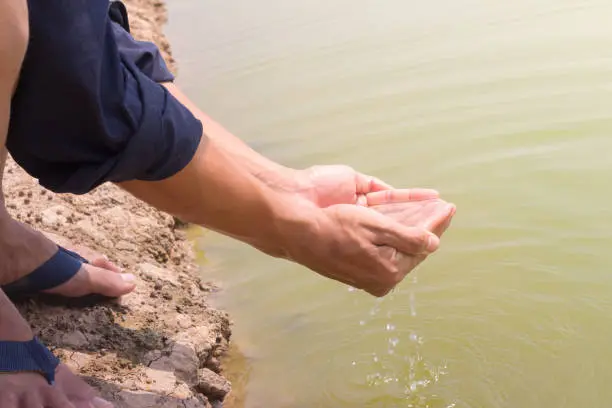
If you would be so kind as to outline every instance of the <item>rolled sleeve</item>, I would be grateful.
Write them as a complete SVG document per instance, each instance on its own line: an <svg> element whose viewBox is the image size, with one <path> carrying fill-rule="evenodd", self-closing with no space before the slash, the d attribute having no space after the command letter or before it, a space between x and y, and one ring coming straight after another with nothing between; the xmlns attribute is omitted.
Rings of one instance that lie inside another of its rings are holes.
<svg viewBox="0 0 612 408"><path fill-rule="evenodd" d="M128 13L124 4L120 1L116 0L112 0L109 6L109 10L108 14L113 24L112 28L119 51L123 57L132 61L143 73L156 82L170 82L174 80L174 76L169 70L163 58L159 49L155 44L151 42L135 40L132 36Z"/></svg>
<svg viewBox="0 0 612 408"><path fill-rule="evenodd" d="M112 27L119 52L123 58L132 62L137 66L140 71L152 80L159 83L174 81L174 76L169 70L163 58L159 49L154 43L143 41L137 41L122 27L118 24L113 22Z"/></svg>
<svg viewBox="0 0 612 408"><path fill-rule="evenodd" d="M105 182L119 182L131 180L161 180L176 174L192 160L202 137L202 123L160 84L173 79L156 47L150 43L135 41L128 32L108 17L108 2L104 0L78 1L71 8L59 8L47 0L29 0L31 40L13 101L7 146L14 159L43 186L55 192L81 194L88 192Z"/></svg>

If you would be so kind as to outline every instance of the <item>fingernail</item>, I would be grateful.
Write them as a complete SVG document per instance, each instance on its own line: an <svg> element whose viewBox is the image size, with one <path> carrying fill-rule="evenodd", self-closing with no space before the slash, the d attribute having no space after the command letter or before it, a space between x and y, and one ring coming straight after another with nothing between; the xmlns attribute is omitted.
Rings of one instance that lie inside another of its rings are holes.
<svg viewBox="0 0 612 408"><path fill-rule="evenodd" d="M439 247L440 241L438 237L432 234L428 236L428 241L426 250L431 253L435 251Z"/></svg>
<svg viewBox="0 0 612 408"><path fill-rule="evenodd" d="M446 211L449 215L450 216L454 215L454 214L456 211L456 206L453 204L451 203L447 204L447 205L445 209Z"/></svg>
<svg viewBox="0 0 612 408"><path fill-rule="evenodd" d="M132 282L136 279L134 275L129 273L127 274L122 274L120 275L123 280L127 282Z"/></svg>
<svg viewBox="0 0 612 408"><path fill-rule="evenodd" d="M97 397L95 397L92 401L93 406L96 408L113 408L113 404L101 398Z"/></svg>

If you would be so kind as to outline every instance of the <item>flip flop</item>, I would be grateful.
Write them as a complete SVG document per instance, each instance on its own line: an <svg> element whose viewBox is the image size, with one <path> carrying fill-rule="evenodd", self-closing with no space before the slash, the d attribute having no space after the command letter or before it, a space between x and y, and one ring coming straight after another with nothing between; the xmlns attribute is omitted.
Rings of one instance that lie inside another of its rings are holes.
<svg viewBox="0 0 612 408"><path fill-rule="evenodd" d="M66 282L76 275L84 263L89 263L86 259L74 252L68 250L58 245L58 250L51 258L29 274L16 281L1 287L7 296L23 296L34 295L45 290L51 289L60 285Z"/></svg>
<svg viewBox="0 0 612 408"><path fill-rule="evenodd" d="M55 372L60 363L59 359L45 346L35 336L32 340L24 342L8 341L0 341L0 373L6 374L13 373L31 372L41 374L51 386L55 381Z"/></svg>

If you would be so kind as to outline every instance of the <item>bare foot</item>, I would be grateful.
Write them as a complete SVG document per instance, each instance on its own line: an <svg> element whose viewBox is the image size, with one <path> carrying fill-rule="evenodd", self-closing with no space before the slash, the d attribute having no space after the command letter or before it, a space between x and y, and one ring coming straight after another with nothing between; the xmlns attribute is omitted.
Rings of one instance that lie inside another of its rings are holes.
<svg viewBox="0 0 612 408"><path fill-rule="evenodd" d="M0 267L0 284L5 285L29 274L53 256L57 250L57 245L45 236L26 225L13 220L0 225L0 259L4 259ZM89 260L90 264L84 264L77 274L68 281L45 292L46 293L70 297L79 297L94 294L98 294L110 297L118 297L131 292L135 287L133 274L123 274L119 268L104 257L87 248L64 245L68 249L73 250Z"/></svg>
<svg viewBox="0 0 612 408"><path fill-rule="evenodd" d="M38 373L30 372L16 372L0 373L0 406L10 408L95 408L111 408L113 405L99 398L95 390L74 374L65 365L61 365L56 369L55 384L51 386L43 376ZM17 342L27 342L33 338L33 334L28 324L19 313L11 301L6 296L0 289L0 341Z"/></svg>
<svg viewBox="0 0 612 408"><path fill-rule="evenodd" d="M121 273L121 269L103 257L99 256L91 259L89 264L84 264L77 274L68 281L49 290L44 291L44 293L59 295L67 297L80 297L92 294L99 294L108 297L116 298L131 292L135 289L134 275Z"/></svg>
<svg viewBox="0 0 612 408"><path fill-rule="evenodd" d="M113 404L98 397L95 391L81 379L74 374L64 365L60 365L56 372L56 383L51 387L40 374L24 372L16 373L3 373L0 377L0 398L3 407L19 407L78 408L112 408Z"/></svg>

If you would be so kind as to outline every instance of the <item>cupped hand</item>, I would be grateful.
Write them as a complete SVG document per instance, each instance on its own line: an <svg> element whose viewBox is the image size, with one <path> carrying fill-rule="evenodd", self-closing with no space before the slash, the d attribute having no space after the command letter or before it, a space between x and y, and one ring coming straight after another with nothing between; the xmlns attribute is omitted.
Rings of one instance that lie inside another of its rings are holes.
<svg viewBox="0 0 612 408"><path fill-rule="evenodd" d="M389 255L388 249L392 248L403 254L414 256L426 256L438 249L439 237L423 228L406 226L372 209L355 205L339 204L312 212L313 227L307 231L301 231L305 236L293 240L294 244L288 249L288 256L293 260L324 276L366 291L374 296L382 296L398 284L412 268L395 257Z"/></svg>
<svg viewBox="0 0 612 408"><path fill-rule="evenodd" d="M367 202L366 206L406 226L422 228L426 229L434 233L439 237L447 230L456 211L455 206L443 200L438 198L415 200L410 198L410 193L405 193L406 190L391 190L384 192L380 192L369 194L366 198Z"/></svg>
<svg viewBox="0 0 612 408"><path fill-rule="evenodd" d="M93 389L69 370L65 365L59 365L56 375L56 384L51 386L39 373L0 373L0 404L4 408L113 408L112 404L98 397Z"/></svg>
<svg viewBox="0 0 612 408"><path fill-rule="evenodd" d="M409 226L426 229L441 237L448 228L456 211L455 206L439 199L432 199L418 202L409 202L374 205L370 208L384 215L405 226ZM419 254L406 254L394 248L388 246L380 249L385 256L395 260L398 264L399 270L409 272L413 270L427 258L427 255Z"/></svg>
<svg viewBox="0 0 612 408"><path fill-rule="evenodd" d="M384 296L440 246L438 241L450 224L455 212L455 206L440 199L437 191L430 189L396 189L375 177L364 175L347 166L337 165L312 167L298 172L298 193L323 211L324 216L318 222L313 234L306 240L306 244L294 245L294 250L289 252L291 258L322 275L363 290L375 296Z"/></svg>

